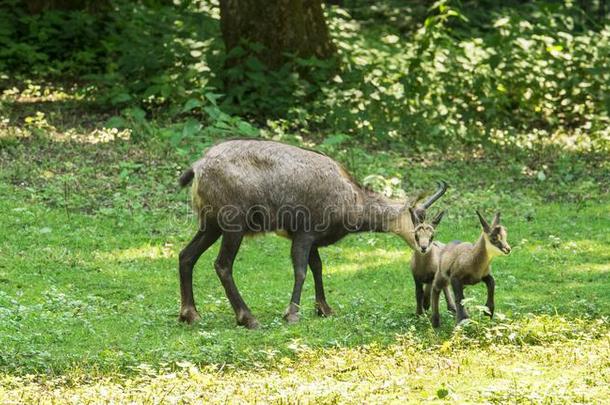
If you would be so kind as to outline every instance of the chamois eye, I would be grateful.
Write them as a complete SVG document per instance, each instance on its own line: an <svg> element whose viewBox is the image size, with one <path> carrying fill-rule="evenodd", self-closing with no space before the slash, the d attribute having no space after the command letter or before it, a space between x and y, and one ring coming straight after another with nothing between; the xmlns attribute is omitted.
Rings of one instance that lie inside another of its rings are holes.
<svg viewBox="0 0 610 405"><path fill-rule="evenodd" d="M418 243L419 241L419 236L417 235L415 235L415 238Z"/></svg>

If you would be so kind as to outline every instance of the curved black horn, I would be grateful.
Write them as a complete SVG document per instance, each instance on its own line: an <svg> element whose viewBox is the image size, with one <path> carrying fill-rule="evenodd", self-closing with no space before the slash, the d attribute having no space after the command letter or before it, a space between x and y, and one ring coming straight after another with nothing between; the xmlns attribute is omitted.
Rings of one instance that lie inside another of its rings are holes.
<svg viewBox="0 0 610 405"><path fill-rule="evenodd" d="M426 200L422 205L425 209L429 208L432 204L440 198L446 191L448 187L447 183L442 180L437 182L438 186L438 187L435 193Z"/></svg>

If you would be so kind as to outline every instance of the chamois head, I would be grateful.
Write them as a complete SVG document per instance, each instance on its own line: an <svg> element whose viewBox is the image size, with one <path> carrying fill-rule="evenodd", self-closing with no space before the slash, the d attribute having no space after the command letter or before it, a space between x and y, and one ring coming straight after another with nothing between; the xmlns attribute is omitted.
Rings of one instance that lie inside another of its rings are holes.
<svg viewBox="0 0 610 405"><path fill-rule="evenodd" d="M483 233L487 246L491 248L492 253L509 255L511 248L507 241L507 232L505 227L500 224L501 213L497 212L491 225L489 224L477 210L477 214L483 229Z"/></svg>
<svg viewBox="0 0 610 405"><path fill-rule="evenodd" d="M395 233L403 238L409 245L413 249L420 250L415 239L414 230L417 225L411 214L411 209L418 217L423 213L446 192L448 186L446 182L442 181L437 181L438 186L437 189L433 194L420 204L417 204L415 208L412 208L412 201L405 204L401 209L395 221L391 226L390 231Z"/></svg>
<svg viewBox="0 0 610 405"><path fill-rule="evenodd" d="M426 222L426 210L419 207L415 209L409 207L409 210L414 228L414 235L416 247L422 254L425 254L429 249L434 237L436 229L446 211L442 211L434 217L434 219L430 222Z"/></svg>

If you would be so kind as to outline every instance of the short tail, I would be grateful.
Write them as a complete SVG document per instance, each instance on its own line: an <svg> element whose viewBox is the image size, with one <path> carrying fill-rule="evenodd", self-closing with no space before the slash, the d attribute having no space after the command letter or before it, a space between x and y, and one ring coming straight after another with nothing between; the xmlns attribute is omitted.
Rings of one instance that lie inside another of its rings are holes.
<svg viewBox="0 0 610 405"><path fill-rule="evenodd" d="M187 186L193 180L194 176L194 171L192 167L190 167L181 175L178 181L179 185L183 188Z"/></svg>

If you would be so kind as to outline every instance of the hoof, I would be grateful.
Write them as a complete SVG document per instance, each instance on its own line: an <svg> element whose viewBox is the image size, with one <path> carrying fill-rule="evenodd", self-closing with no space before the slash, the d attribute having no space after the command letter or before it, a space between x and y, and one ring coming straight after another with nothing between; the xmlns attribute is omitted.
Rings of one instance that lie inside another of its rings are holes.
<svg viewBox="0 0 610 405"><path fill-rule="evenodd" d="M329 305L325 303L316 303L316 312L318 316L323 317L327 317L331 316L335 313Z"/></svg>
<svg viewBox="0 0 610 405"><path fill-rule="evenodd" d="M291 313L286 313L284 316L284 320L289 324L293 324L298 322L299 320L299 315L298 313L290 312Z"/></svg>
<svg viewBox="0 0 610 405"><path fill-rule="evenodd" d="M298 322L299 318L299 307L298 305L294 303L290 303L284 314L284 319L288 324L292 324Z"/></svg>
<svg viewBox="0 0 610 405"><path fill-rule="evenodd" d="M252 330L260 328L260 324L257 319L253 317L243 319L237 321L237 324L246 328Z"/></svg>
<svg viewBox="0 0 610 405"><path fill-rule="evenodd" d="M257 329L260 327L260 323L258 321L251 313L244 311L239 314L239 315L236 320L238 326L243 326L248 329Z"/></svg>
<svg viewBox="0 0 610 405"><path fill-rule="evenodd" d="M431 322L433 327L436 328L440 327L440 317L436 315L433 315Z"/></svg>
<svg viewBox="0 0 610 405"><path fill-rule="evenodd" d="M182 322L186 323L190 325L200 320L202 318L194 307L189 307L191 308L185 308L181 309L178 320Z"/></svg>
<svg viewBox="0 0 610 405"><path fill-rule="evenodd" d="M450 312L454 314L457 312L456 308L453 306L449 306L448 305L447 310Z"/></svg>

